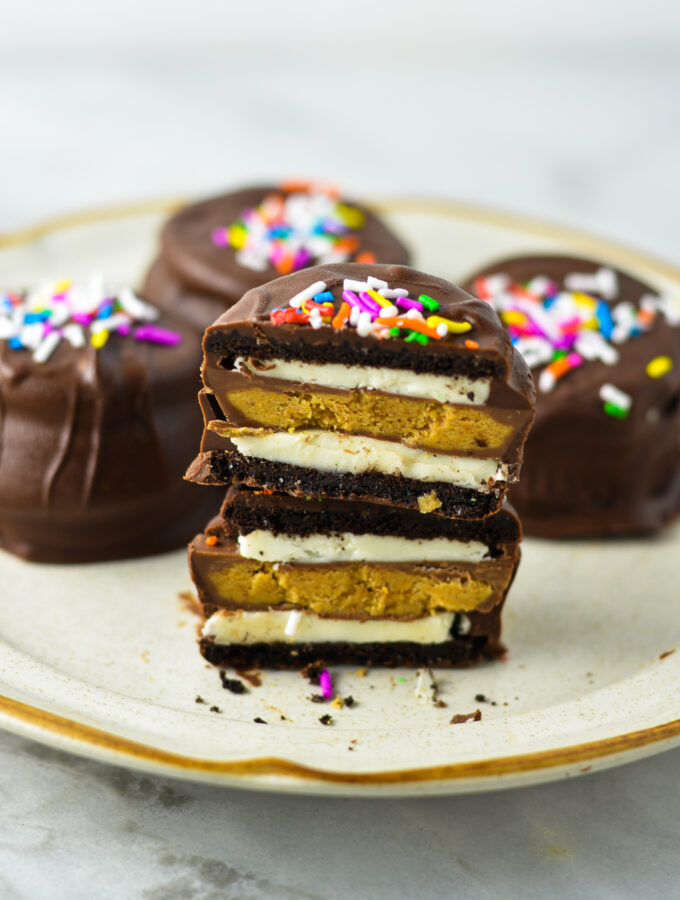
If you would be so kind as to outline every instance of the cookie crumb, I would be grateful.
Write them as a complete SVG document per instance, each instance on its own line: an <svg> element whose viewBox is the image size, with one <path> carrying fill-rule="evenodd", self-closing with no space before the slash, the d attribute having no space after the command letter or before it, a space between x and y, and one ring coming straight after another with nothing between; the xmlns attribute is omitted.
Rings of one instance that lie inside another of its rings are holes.
<svg viewBox="0 0 680 900"><path fill-rule="evenodd" d="M229 678L224 670L220 670L220 678L223 688L234 694L240 695L248 692L248 690L243 682L238 679Z"/></svg>
<svg viewBox="0 0 680 900"><path fill-rule="evenodd" d="M258 716L253 719L253 722L259 724L268 724L265 720Z"/></svg>
<svg viewBox="0 0 680 900"><path fill-rule="evenodd" d="M322 695L320 694L313 694L309 696L309 700L314 703L324 703L325 701Z"/></svg>
<svg viewBox="0 0 680 900"><path fill-rule="evenodd" d="M442 503L439 499L435 491L432 491L427 494L422 495L417 498L417 502L418 508L421 513L426 514L441 507Z"/></svg>
<svg viewBox="0 0 680 900"><path fill-rule="evenodd" d="M455 714L451 719L449 724L457 724L464 723L470 721L478 722L482 719L482 715L481 710L478 709L473 712L468 714Z"/></svg>
<svg viewBox="0 0 680 900"><path fill-rule="evenodd" d="M333 723L333 717L329 714L325 714L319 717L319 722L323 725L328 726Z"/></svg>
<svg viewBox="0 0 680 900"><path fill-rule="evenodd" d="M355 673L357 677L365 677L367 674L367 668L360 668Z"/></svg>
<svg viewBox="0 0 680 900"><path fill-rule="evenodd" d="M196 695L195 699L195 703L200 704L204 704L207 702L200 695Z"/></svg>
<svg viewBox="0 0 680 900"><path fill-rule="evenodd" d="M301 670L301 675L314 685L319 685L320 674L324 667L323 662L318 661L309 664Z"/></svg>
<svg viewBox="0 0 680 900"><path fill-rule="evenodd" d="M675 651L675 649L671 649L660 654L659 659L660 660L662 660L673 654Z"/></svg>
<svg viewBox="0 0 680 900"><path fill-rule="evenodd" d="M216 713L222 713L222 711L218 706L214 705L210 707L210 711Z"/></svg>
<svg viewBox="0 0 680 900"><path fill-rule="evenodd" d="M348 695L348 696L344 698L344 705L349 708L355 707L356 703L356 702L352 695Z"/></svg>

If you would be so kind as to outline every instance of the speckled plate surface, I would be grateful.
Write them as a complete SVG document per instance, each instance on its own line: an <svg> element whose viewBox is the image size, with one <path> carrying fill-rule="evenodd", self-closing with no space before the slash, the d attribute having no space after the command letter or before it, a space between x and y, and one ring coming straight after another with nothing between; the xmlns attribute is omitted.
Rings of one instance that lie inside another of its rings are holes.
<svg viewBox="0 0 680 900"><path fill-rule="evenodd" d="M356 699L353 709L333 710L308 701L312 688L296 673L262 673L262 684L237 697L222 688L216 671L205 665L195 647L197 619L181 595L192 589L182 551L145 561L65 567L32 565L0 553L0 725L53 746L112 763L180 777L251 788L336 795L426 795L504 788L571 776L639 758L680 743L680 629L680 527L653 539L599 543L525 541L523 562L505 610L505 639L511 650L507 661L468 670L436 673L443 708L414 696L416 674L408 670L372 671L360 678L354 670L334 670L338 690ZM462 206L405 201L379 203L389 221L413 247L417 266L455 280L492 257L515 252L570 250L626 266L662 288L680 291L680 272L643 255L588 236L511 216ZM171 202L72 216L0 238L0 283L10 287L52 276L82 276L97 268L116 278L137 280L152 254L157 230ZM481 722L450 725L451 716L480 709ZM330 711L334 722L324 728L318 717Z"/></svg>

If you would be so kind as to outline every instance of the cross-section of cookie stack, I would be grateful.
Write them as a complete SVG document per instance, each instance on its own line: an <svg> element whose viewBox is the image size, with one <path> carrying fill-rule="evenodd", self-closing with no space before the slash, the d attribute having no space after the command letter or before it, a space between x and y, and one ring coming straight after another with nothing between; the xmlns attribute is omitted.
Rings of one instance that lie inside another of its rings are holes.
<svg viewBox="0 0 680 900"><path fill-rule="evenodd" d="M298 667L312 661L367 664L461 666L500 654L500 613L519 560L520 523L503 502L509 484L518 479L524 443L534 414L534 386L523 358L515 352L493 309L445 281L402 266L339 264L303 270L250 291L207 330L204 341L203 388L200 399L205 421L201 450L186 476L199 484L224 485L227 493L220 514L190 545L190 566L205 614L201 651L212 663L242 667Z"/></svg>

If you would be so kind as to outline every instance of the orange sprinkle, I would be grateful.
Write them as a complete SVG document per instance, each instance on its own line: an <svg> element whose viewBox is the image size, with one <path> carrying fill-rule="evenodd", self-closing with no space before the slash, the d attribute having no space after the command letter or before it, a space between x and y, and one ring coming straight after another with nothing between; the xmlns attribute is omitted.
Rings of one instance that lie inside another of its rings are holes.
<svg viewBox="0 0 680 900"><path fill-rule="evenodd" d="M218 540L217 536L212 535L207 537L206 538L205 543L209 546L214 546L217 544Z"/></svg>
<svg viewBox="0 0 680 900"><path fill-rule="evenodd" d="M344 237L334 245L333 250L351 253L355 252L359 246L359 240L355 237L350 235Z"/></svg>
<svg viewBox="0 0 680 900"><path fill-rule="evenodd" d="M418 332L436 340L441 340L442 336L435 330L426 325L426 323L420 320L406 317L399 316L397 317L378 318L379 324L389 328L394 327L406 329Z"/></svg>
<svg viewBox="0 0 680 900"><path fill-rule="evenodd" d="M655 311L653 310L640 309L637 315L638 319L641 324L647 325L652 323L656 317Z"/></svg>
<svg viewBox="0 0 680 900"><path fill-rule="evenodd" d="M292 273L294 262L294 257L292 253L287 253L281 260L277 262L276 266L277 270L283 275Z"/></svg>
<svg viewBox="0 0 680 900"><path fill-rule="evenodd" d="M479 348L479 343L471 339L466 339L464 343L465 347L472 350L475 350Z"/></svg>
<svg viewBox="0 0 680 900"><path fill-rule="evenodd" d="M566 357L563 357L554 361L547 366L546 371L550 371L557 379L570 370L571 366Z"/></svg>
<svg viewBox="0 0 680 900"><path fill-rule="evenodd" d="M357 263L368 264L375 264L377 260L374 253L370 251L364 251L357 255L356 260Z"/></svg>
<svg viewBox="0 0 680 900"><path fill-rule="evenodd" d="M280 190L291 193L296 192L312 192L313 186L312 182L299 179L289 179L279 183Z"/></svg>
<svg viewBox="0 0 680 900"><path fill-rule="evenodd" d="M332 320L332 326L337 330L342 328L348 319L351 311L350 305L344 300L338 312Z"/></svg>

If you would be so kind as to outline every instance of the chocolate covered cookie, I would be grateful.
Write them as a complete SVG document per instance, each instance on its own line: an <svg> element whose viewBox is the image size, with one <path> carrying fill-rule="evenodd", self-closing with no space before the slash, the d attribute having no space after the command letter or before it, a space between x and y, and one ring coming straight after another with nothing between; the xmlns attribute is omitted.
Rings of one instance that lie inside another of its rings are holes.
<svg viewBox="0 0 680 900"><path fill-rule="evenodd" d="M654 532L680 510L680 305L676 298L659 294L653 287L630 274L587 259L563 256L534 256L503 259L471 275L464 286L497 310L514 344L530 366L537 383L536 419L526 446L522 480L510 493L527 534L548 537L587 537Z"/></svg>
<svg viewBox="0 0 680 900"><path fill-rule="evenodd" d="M126 289L109 290L99 278L87 284L55 283L24 293L0 292L0 546L31 561L82 562L140 556L176 548L185 543L214 511L215 498L184 483L181 476L191 456L200 419L196 408L198 336L192 329L165 316Z"/></svg>
<svg viewBox="0 0 680 900"><path fill-rule="evenodd" d="M162 230L160 255L148 272L143 291L153 304L190 324L201 332L248 291L277 277L315 265L346 261L408 263L408 250L377 216L364 206L342 198L335 190L305 183L286 183L279 186L256 186L189 205L170 218Z"/></svg>

